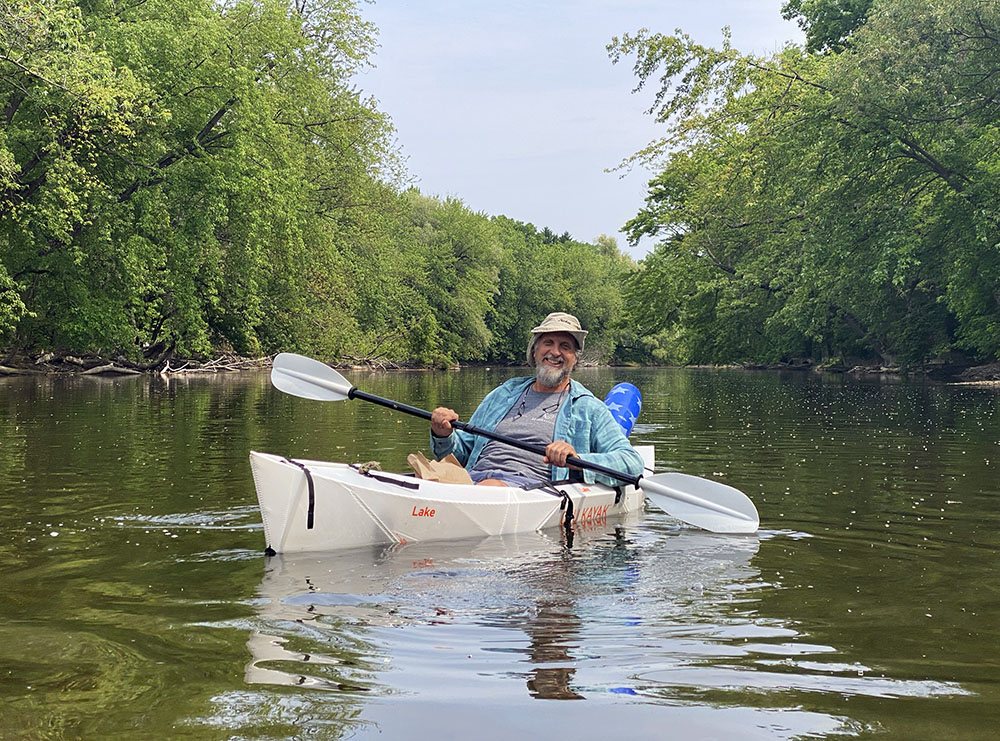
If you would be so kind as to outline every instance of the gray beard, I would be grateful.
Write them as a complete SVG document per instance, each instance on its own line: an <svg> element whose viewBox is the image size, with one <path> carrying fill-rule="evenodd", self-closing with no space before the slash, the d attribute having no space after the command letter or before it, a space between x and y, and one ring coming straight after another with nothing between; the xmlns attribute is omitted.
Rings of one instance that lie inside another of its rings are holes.
<svg viewBox="0 0 1000 741"><path fill-rule="evenodd" d="M541 387L554 389L561 385L565 380L569 378L572 369L567 363L558 369L551 369L540 364L536 368L536 379Z"/></svg>

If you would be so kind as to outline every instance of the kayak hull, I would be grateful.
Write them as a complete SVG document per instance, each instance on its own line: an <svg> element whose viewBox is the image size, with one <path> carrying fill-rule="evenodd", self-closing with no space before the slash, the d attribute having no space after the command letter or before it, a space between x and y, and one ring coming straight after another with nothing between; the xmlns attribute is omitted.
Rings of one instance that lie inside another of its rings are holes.
<svg viewBox="0 0 1000 741"><path fill-rule="evenodd" d="M251 452L250 461L264 525L266 545L271 552L282 553L337 550L364 546L455 539L539 531L566 525L567 502L573 503L571 525L578 528L600 524L608 518L639 510L644 494L632 485L617 489L597 484L567 484L543 489L525 490L514 487L498 487L440 483L392 473L374 472L369 476L346 464L306 460L292 460L272 454ZM652 446L637 446L651 469Z"/></svg>

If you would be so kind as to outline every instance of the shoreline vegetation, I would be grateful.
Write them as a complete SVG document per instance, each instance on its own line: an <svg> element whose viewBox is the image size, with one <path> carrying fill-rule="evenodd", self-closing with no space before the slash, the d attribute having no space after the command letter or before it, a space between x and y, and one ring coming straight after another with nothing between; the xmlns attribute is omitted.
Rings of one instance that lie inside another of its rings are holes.
<svg viewBox="0 0 1000 741"><path fill-rule="evenodd" d="M653 174L635 217L622 228L631 244L653 240L653 250L636 262L607 234L585 241L506 216L473 211L458 198L429 196L412 187L389 114L357 88L357 74L372 62L378 34L358 0L326 4L149 0L129 5L42 0L14 4L0 23L0 192L0 348L2 367L87 374L224 372L287 349L370 368L434 368L521 363L528 331L552 310L572 312L590 332L587 344L595 363L666 367L709 365L920 375L943 380L1000 362L1000 79L1000 4L973 0L858 0L846 14L839 0L786 0L782 11L806 30L807 42L763 56L704 46L682 32L666 35L645 29L610 40L610 63L630 63L663 135L620 165L647 167ZM524 172L525 178L549 177L558 188L558 173Z"/></svg>
<svg viewBox="0 0 1000 741"><path fill-rule="evenodd" d="M165 376L228 373L271 368L273 356L247 357L229 353L219 355L209 360L168 358L153 364L138 364L120 356L112 358L91 355L80 357L74 355L44 352L36 355L10 353L0 359L0 377L26 375L38 376L47 375L114 376L149 374ZM648 364L583 362L588 366L712 369L739 369L751 371L782 371L826 373L859 377L876 376L919 378L951 385L1000 386L1000 363L961 366L930 363L914 368L905 368L841 363L819 364L806 360L768 364L759 363L663 365ZM398 364L382 358L365 359L352 357L329 363L332 368L375 371L409 371L458 370L462 367L517 367L517 363L469 363L455 364L446 368L440 367Z"/></svg>

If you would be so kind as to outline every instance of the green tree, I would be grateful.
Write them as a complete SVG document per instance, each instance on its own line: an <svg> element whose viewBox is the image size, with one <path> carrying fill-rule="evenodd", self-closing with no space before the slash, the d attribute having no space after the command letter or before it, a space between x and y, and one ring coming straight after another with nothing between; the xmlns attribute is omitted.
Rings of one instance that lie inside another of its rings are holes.
<svg viewBox="0 0 1000 741"><path fill-rule="evenodd" d="M565 311L575 314L590 332L585 359L605 361L614 357L622 330L623 300L623 281L634 268L634 263L615 249L611 251L607 242L600 246L576 242L569 238L552 242L546 241L553 233L503 217L494 219L499 228L505 259L501 267L498 295L488 321L494 338L489 351L489 358L505 362L522 362L530 330L552 311Z"/></svg>
<svg viewBox="0 0 1000 741"><path fill-rule="evenodd" d="M855 30L850 45L837 55L810 54L793 47L767 58L740 55L725 42L719 50L699 46L683 34L667 37L643 32L612 43L613 59L634 54L639 84L660 80L653 112L666 124L666 137L636 155L658 168L643 209L628 225L632 240L647 234L662 239L654 258L631 280L629 306L649 333L672 345L661 352L690 360L773 360L803 354L818 358L862 353L886 363L914 364L958 345L986 358L997 356L997 268L996 162L995 63L999 8L970 0L930 4L908 0L887 0L872 6L867 22Z"/></svg>
<svg viewBox="0 0 1000 741"><path fill-rule="evenodd" d="M405 254L415 267L412 274L417 290L431 314L417 325L423 342L430 342L438 355L437 362L448 363L458 360L478 360L483 359L492 336L485 320L497 289L501 250L496 228L486 215L470 211L458 199L450 198L443 201L423 196L413 189L405 197L407 207L405 232L397 243L406 245Z"/></svg>
<svg viewBox="0 0 1000 741"><path fill-rule="evenodd" d="M865 22L874 0L787 0L782 8L782 16L788 20L795 19L806 32L806 49L811 52L819 52L825 50L839 51L843 49L852 33Z"/></svg>
<svg viewBox="0 0 1000 741"><path fill-rule="evenodd" d="M553 310L549 291L550 279L540 258L544 236L531 225L501 216L494 218L503 254L498 276L498 290L492 307L486 318L492 337L488 355L490 360L497 362L517 363L524 361L527 338L531 329L548 313Z"/></svg>
<svg viewBox="0 0 1000 741"><path fill-rule="evenodd" d="M226 344L244 353L287 344L341 343L347 278L337 236L385 195L377 180L392 168L388 121L354 91L350 79L374 48L373 31L349 0L287 3L276 0L245 0L221 5L203 0L154 0L122 7L101 0L83 5L43 0L17 4L27 31L5 33L0 68L0 103L6 113L5 162L12 181L0 196L0 260L26 308L16 322L19 343L137 354L165 349L198 354Z"/></svg>

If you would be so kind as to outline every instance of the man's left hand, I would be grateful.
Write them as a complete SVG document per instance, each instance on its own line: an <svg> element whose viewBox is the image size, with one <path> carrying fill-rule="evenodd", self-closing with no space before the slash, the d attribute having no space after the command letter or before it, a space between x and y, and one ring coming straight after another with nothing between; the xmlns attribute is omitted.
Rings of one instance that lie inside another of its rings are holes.
<svg viewBox="0 0 1000 741"><path fill-rule="evenodd" d="M545 463L558 467L567 467L566 459L571 456L578 456L573 446L565 441L554 441L546 446L546 454L544 460ZM575 466L570 467L576 470L580 470Z"/></svg>

